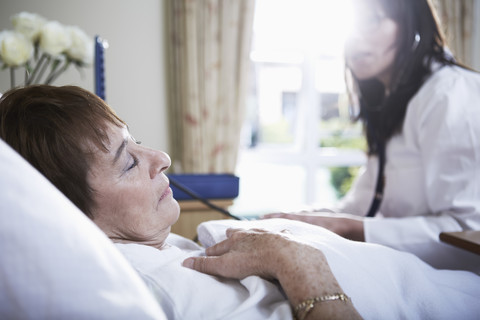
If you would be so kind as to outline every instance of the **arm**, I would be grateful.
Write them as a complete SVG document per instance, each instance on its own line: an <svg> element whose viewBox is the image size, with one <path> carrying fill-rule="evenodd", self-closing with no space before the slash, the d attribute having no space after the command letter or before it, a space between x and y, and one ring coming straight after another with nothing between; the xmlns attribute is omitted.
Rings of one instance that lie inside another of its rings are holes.
<svg viewBox="0 0 480 320"><path fill-rule="evenodd" d="M256 275L268 279L278 279L292 306L296 306L309 298L327 296L343 292L340 286L331 271L327 261L322 252L308 245L288 239L285 235L272 233L260 230L243 231L238 229L228 229L226 240L206 249L207 257L201 257L189 258L184 261L184 266L191 268L204 273L231 278L241 279L251 275ZM314 307L307 314L303 314L305 309L299 311L298 316L307 319L327 318L332 319L361 319L351 301L333 300L334 301L317 302Z"/></svg>
<svg viewBox="0 0 480 320"><path fill-rule="evenodd" d="M262 219L279 218L301 221L311 224L323 227L348 239L358 241L365 241L364 230L364 216L369 209L373 196L378 172L377 168L378 166L377 157L373 156L368 158L367 164L355 181L345 197L338 203L336 208L332 209L328 209L324 208L316 210L306 210L298 212L286 213L272 213L264 215ZM350 214L341 213L339 212L347 212Z"/></svg>
<svg viewBox="0 0 480 320"><path fill-rule="evenodd" d="M468 269L479 273L478 258L453 247L439 242L438 237L441 231L457 231L480 228L480 128L477 123L480 118L480 76L458 68L444 67L426 83L409 105L403 128L403 151L410 150L418 160L418 167L415 172L418 177L417 181L408 172L409 168L393 177L387 177L387 185L390 181L391 194L401 194L405 198L403 202L410 205L400 206L399 201L390 204L383 214L393 216L389 219L365 221L365 236L367 241L386 245L404 251L413 253L437 268ZM400 220L400 215L411 216ZM410 164L405 161L401 164Z"/></svg>
<svg viewBox="0 0 480 320"><path fill-rule="evenodd" d="M296 213L274 213L266 215L263 218L267 219L272 218L281 218L300 221L315 225L320 226L348 239L358 241L365 241L364 232L364 218L349 214L334 213L323 211L319 212L319 211L304 211Z"/></svg>
<svg viewBox="0 0 480 320"><path fill-rule="evenodd" d="M438 236L441 231L456 231L480 228L480 128L476 123L480 117L480 78L478 74L470 73L464 70L445 67L429 80L409 104L402 133L390 141L387 156L385 197L380 211L386 219L364 219L362 224L364 240L389 246L399 250L411 252L437 267L459 268L457 261L465 260L459 256L454 258L450 249L438 241ZM357 213L355 208L360 208L362 195L367 190L373 190L376 170L376 159L372 157L368 161L366 171L360 176L342 204L344 212ZM343 226L338 224L330 225L324 218L293 216L283 216L323 226L347 238L359 240L345 231L351 228L347 224ZM362 197L371 201L371 196ZM454 262L451 266L447 261Z"/></svg>

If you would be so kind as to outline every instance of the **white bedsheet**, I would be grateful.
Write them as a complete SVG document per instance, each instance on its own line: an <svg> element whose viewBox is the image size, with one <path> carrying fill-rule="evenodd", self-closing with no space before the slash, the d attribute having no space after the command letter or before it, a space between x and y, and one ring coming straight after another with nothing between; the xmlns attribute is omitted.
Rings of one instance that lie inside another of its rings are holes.
<svg viewBox="0 0 480 320"><path fill-rule="evenodd" d="M480 319L480 277L476 274L464 271L435 270L413 255L397 251L380 245L352 242L319 227L295 221L279 219L248 221L220 220L203 223L198 228L199 240L207 247L225 238L225 230L229 227L251 228L258 227L274 231L288 229L292 236L321 249L325 254L333 271L345 292L352 298L354 304L362 316L366 319ZM238 281L221 279L199 273L181 266L184 259L190 256L199 256L204 254L204 249L191 241L172 233L167 240L171 247L160 250L148 246L133 244L116 244L139 273L158 300L168 319L291 319L291 310L284 296L274 284L254 276Z"/></svg>
<svg viewBox="0 0 480 320"><path fill-rule="evenodd" d="M324 252L333 271L344 291L351 297L356 308L365 319L480 319L480 276L466 271L435 270L412 254L397 251L380 245L360 243L347 240L327 230L311 225L295 221L279 219L253 221L234 221L230 220L212 221L201 224L198 229L199 239L206 247L225 239L225 231L227 227L260 228L275 231L288 229L295 238L308 243L320 249Z"/></svg>

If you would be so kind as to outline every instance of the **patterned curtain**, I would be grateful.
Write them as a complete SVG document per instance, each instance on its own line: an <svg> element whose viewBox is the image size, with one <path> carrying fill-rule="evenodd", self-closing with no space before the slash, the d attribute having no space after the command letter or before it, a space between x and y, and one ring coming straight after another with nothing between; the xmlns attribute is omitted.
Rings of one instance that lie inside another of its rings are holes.
<svg viewBox="0 0 480 320"><path fill-rule="evenodd" d="M473 66L473 53L474 7L475 0L434 0L433 2L437 9L440 20L444 29L449 47L458 61L468 66Z"/></svg>
<svg viewBox="0 0 480 320"><path fill-rule="evenodd" d="M172 166L176 173L234 173L237 159L241 128L243 120L246 90L249 67L249 55L251 41L255 0L168 0L167 4L169 63L169 107Z"/></svg>

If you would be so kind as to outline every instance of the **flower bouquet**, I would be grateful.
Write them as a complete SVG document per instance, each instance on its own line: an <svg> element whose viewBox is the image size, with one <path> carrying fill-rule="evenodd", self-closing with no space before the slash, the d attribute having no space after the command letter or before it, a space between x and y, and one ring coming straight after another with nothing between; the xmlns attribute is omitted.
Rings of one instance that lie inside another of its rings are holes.
<svg viewBox="0 0 480 320"><path fill-rule="evenodd" d="M0 34L0 63L2 63L2 70L9 69L11 88L17 86L15 77L16 69L24 68L24 76L23 85L40 84L50 84L54 81L71 65L75 65L78 69L92 65L94 53L94 42L92 37L87 36L85 32L76 26L65 26L56 21L48 21L40 15L26 12L22 12L12 16L13 30L3 30Z"/></svg>

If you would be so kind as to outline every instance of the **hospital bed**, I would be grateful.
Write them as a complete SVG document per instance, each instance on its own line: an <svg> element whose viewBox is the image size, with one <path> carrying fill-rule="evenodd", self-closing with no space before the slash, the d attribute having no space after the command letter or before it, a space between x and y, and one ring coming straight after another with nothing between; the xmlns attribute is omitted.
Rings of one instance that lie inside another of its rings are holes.
<svg viewBox="0 0 480 320"><path fill-rule="evenodd" d="M154 296L136 272L108 238L82 213L39 173L0 139L0 319L166 319L164 310L156 302L163 297ZM378 245L357 243L342 238L326 230L319 232L318 227L295 221L288 222L273 220L247 221L221 220L202 223L199 228L199 238L206 247L225 238L225 229L243 223L242 227L260 227L274 231L287 227L292 235L320 249L324 252L337 279L363 317L367 319L418 318L448 319L456 316L463 319L480 319L480 276L469 272L433 269L415 256ZM206 308L219 301L205 301L197 299L189 302L189 306ZM179 287L189 291L189 286L178 279ZM177 295L170 300L182 299L182 295ZM291 318L290 313L281 319Z"/></svg>

